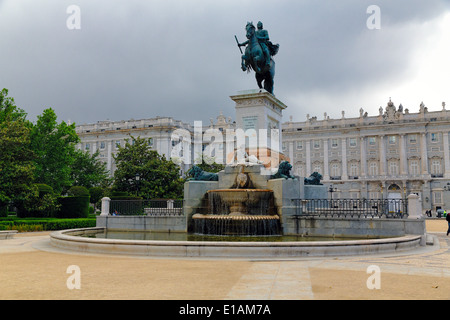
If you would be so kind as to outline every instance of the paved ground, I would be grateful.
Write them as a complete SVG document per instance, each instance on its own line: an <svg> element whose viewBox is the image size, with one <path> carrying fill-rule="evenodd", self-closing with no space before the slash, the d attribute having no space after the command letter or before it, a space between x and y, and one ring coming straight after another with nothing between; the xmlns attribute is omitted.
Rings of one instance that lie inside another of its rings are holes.
<svg viewBox="0 0 450 320"><path fill-rule="evenodd" d="M123 257L65 252L50 246L48 233L17 234L13 239L0 240L0 299L104 299L225 300L256 299L260 300L299 299L428 299L435 300L450 299L450 236L446 237L447 224L445 220L427 220L427 232L436 239L435 245L400 254L335 258L306 258L278 261L255 261L212 259L175 259L140 257ZM80 289L69 289L67 284L74 284L72 272L67 272L74 264L80 271ZM378 274L367 271L370 266L377 266L381 272L377 282L370 281ZM367 283L380 284L380 289L369 289Z"/></svg>

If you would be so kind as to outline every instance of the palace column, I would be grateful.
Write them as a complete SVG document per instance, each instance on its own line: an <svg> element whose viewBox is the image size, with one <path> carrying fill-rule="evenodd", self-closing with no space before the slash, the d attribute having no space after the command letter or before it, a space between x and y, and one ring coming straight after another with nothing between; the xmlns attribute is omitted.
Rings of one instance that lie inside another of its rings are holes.
<svg viewBox="0 0 450 320"><path fill-rule="evenodd" d="M326 180L330 180L329 171L329 164L328 143L328 139L324 139L323 141L324 149L324 175L323 179Z"/></svg>
<svg viewBox="0 0 450 320"><path fill-rule="evenodd" d="M307 140L306 143L306 170L305 174L307 178L308 177L310 176L312 172L311 171L311 144L310 140Z"/></svg>
<svg viewBox="0 0 450 320"><path fill-rule="evenodd" d="M288 144L288 151L289 157L291 164L293 164L294 158L294 143L293 141L289 141Z"/></svg>
<svg viewBox="0 0 450 320"><path fill-rule="evenodd" d="M342 175L341 179L344 180L348 180L348 176L347 167L348 167L347 160L347 140L346 138L342 138L341 142L342 146Z"/></svg>
<svg viewBox="0 0 450 320"><path fill-rule="evenodd" d="M450 178L450 159L449 140L449 133L444 131L443 134L443 138L444 158L444 177L448 179Z"/></svg>
<svg viewBox="0 0 450 320"><path fill-rule="evenodd" d="M406 143L405 134L401 134L400 137L400 174L403 175L407 175L408 173L407 159L406 148Z"/></svg>
<svg viewBox="0 0 450 320"><path fill-rule="evenodd" d="M367 173L367 156L366 145L366 141L365 137L361 137L360 140L360 145L361 163L361 177L366 177Z"/></svg>
<svg viewBox="0 0 450 320"><path fill-rule="evenodd" d="M428 159L427 148L426 133L422 133L421 136L421 157L422 173L423 175L427 175L429 174L428 167Z"/></svg>
<svg viewBox="0 0 450 320"><path fill-rule="evenodd" d="M385 137L384 135L380 135L380 143L379 147L380 155L380 174L381 176L385 176L387 173L386 153L385 142Z"/></svg>

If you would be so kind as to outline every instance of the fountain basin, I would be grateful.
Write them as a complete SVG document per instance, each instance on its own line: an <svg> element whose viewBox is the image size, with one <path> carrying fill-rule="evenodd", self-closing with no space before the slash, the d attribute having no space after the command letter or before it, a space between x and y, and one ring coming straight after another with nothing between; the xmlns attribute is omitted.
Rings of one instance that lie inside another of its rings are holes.
<svg viewBox="0 0 450 320"><path fill-rule="evenodd" d="M210 241L167 241L145 240L128 240L89 238L82 236L90 233L105 232L106 228L85 228L51 232L50 236L51 244L58 248L79 252L164 257L221 258L254 259L279 259L309 257L342 256L363 255L398 252L412 250L420 247L421 235L407 235L402 237L381 239L337 241L285 242L232 242L222 241L218 242Z"/></svg>

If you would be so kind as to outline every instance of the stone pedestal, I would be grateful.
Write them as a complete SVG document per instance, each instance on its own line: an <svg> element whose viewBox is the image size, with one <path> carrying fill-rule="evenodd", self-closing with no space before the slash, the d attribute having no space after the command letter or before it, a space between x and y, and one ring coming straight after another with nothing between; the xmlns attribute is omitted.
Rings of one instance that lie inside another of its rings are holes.
<svg viewBox="0 0 450 320"><path fill-rule="evenodd" d="M218 181L187 181L184 185L184 195L183 214L186 219L187 231L191 230L192 217L201 206L202 205L202 201L207 191L211 190L218 189L219 183Z"/></svg>
<svg viewBox="0 0 450 320"><path fill-rule="evenodd" d="M267 184L267 188L273 190L274 194L275 202L278 212L282 226L282 230L287 230L293 228L289 225L293 222L292 221L291 217L296 215L296 206L298 199L301 199L304 193L304 185L303 180L295 179L282 179L275 179L269 180Z"/></svg>
<svg viewBox="0 0 450 320"><path fill-rule="evenodd" d="M411 219L423 219L422 208L421 204L420 203L419 196L415 194L411 194L407 197L408 201L408 218Z"/></svg>
<svg viewBox="0 0 450 320"><path fill-rule="evenodd" d="M255 130L256 138L259 139L260 130L264 128L267 132L267 144L265 147L269 147L273 150L281 150L281 146L282 138L281 134L282 112L287 106L264 89L258 89L254 90L242 91L235 95L230 97L236 104L236 128L241 129L245 132L248 130ZM275 128L278 133L275 140L271 130ZM260 142L259 141L258 147L264 147Z"/></svg>

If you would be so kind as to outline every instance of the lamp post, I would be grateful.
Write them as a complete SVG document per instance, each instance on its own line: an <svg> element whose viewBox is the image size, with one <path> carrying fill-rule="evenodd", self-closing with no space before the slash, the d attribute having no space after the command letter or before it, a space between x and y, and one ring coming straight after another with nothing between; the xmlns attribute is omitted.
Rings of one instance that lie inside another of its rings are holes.
<svg viewBox="0 0 450 320"><path fill-rule="evenodd" d="M337 191L337 188L333 187L333 185L331 184L328 190L330 193L330 208L334 207L333 206L333 193Z"/></svg>
<svg viewBox="0 0 450 320"><path fill-rule="evenodd" d="M135 178L136 182L136 186L137 192L136 196L139 196L139 190L140 174L138 173L137 172Z"/></svg>

